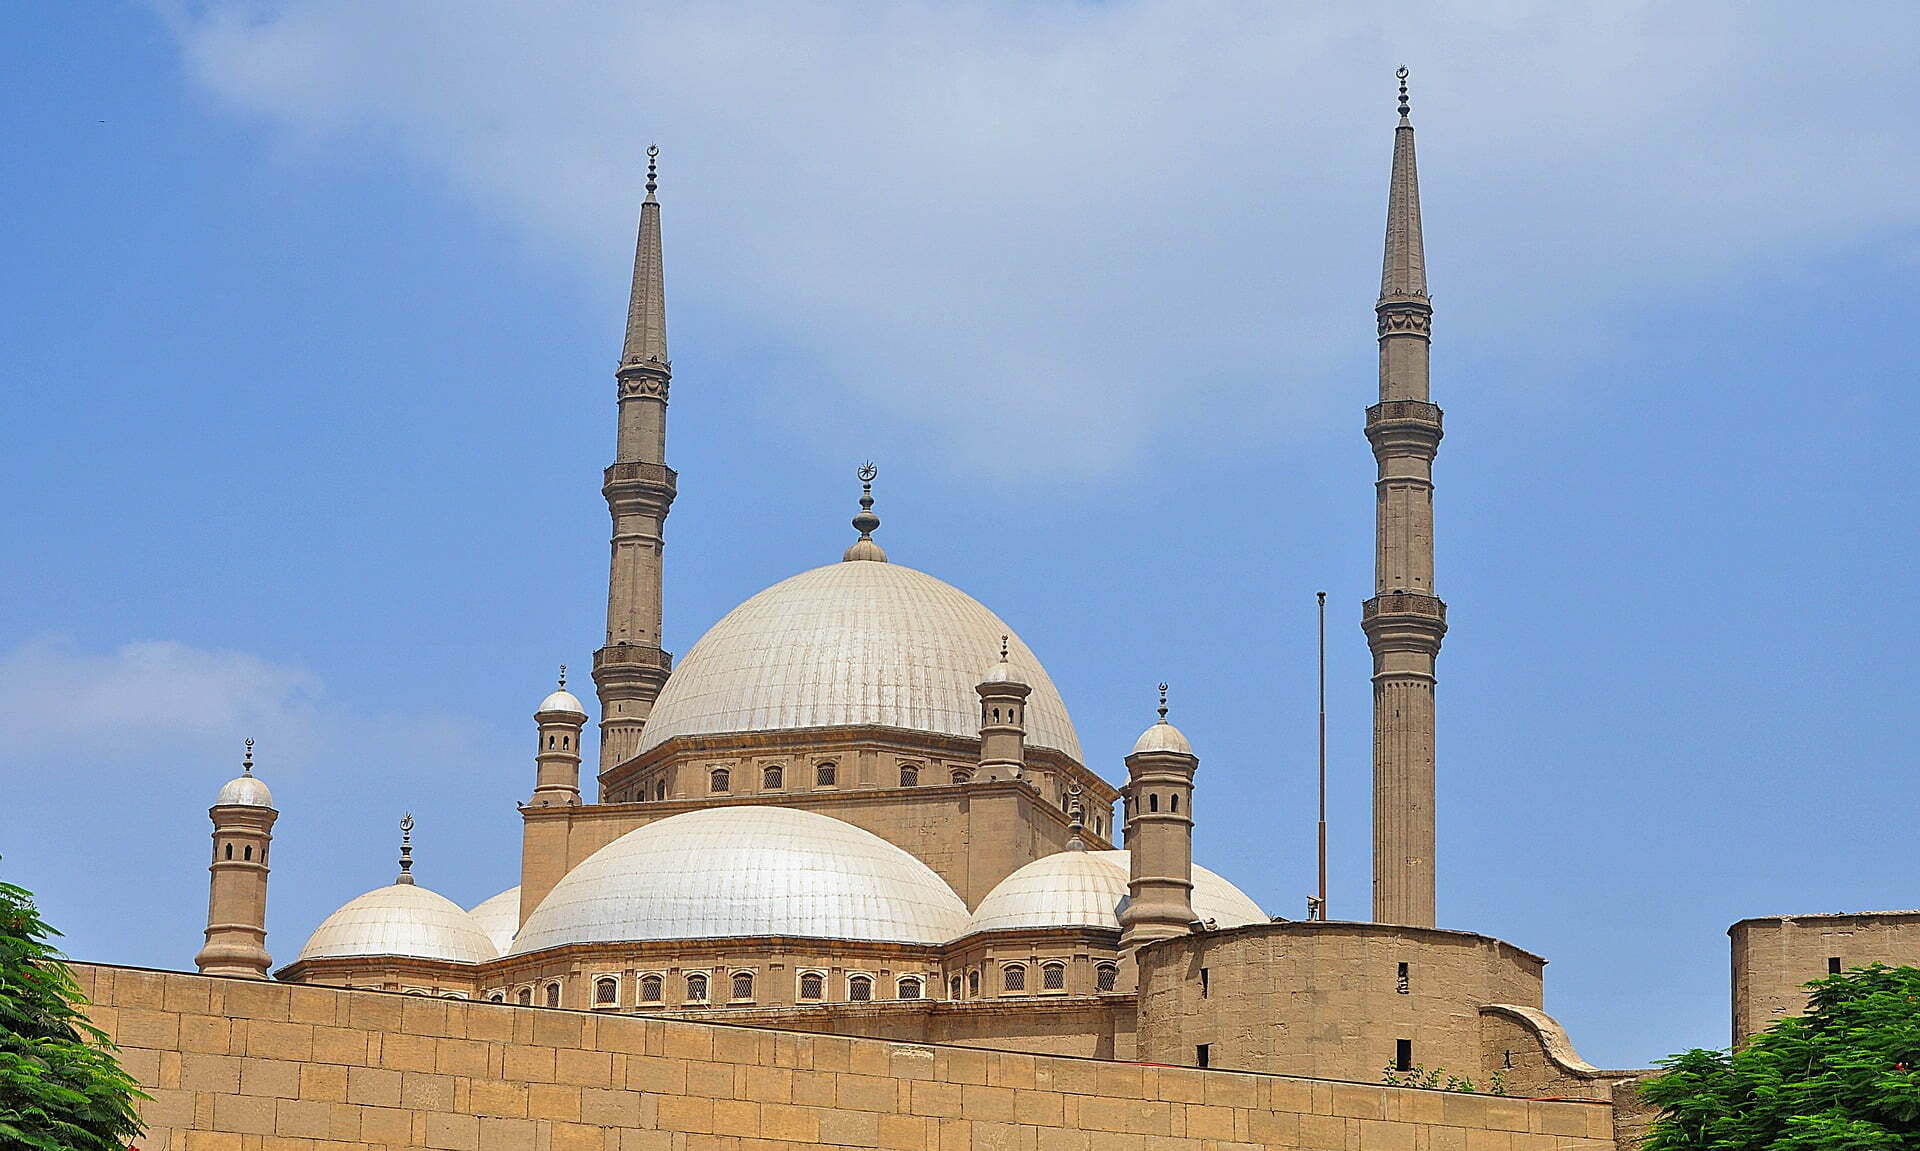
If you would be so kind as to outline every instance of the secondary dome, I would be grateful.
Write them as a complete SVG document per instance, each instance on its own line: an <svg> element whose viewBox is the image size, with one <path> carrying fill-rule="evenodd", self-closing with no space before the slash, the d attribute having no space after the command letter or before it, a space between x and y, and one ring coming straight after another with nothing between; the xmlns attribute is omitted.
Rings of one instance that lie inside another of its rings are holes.
<svg viewBox="0 0 1920 1151"><path fill-rule="evenodd" d="M214 806L240 805L272 808L273 803L270 791L264 783L249 773L226 782L219 791Z"/></svg>
<svg viewBox="0 0 1920 1151"><path fill-rule="evenodd" d="M326 958L369 956L401 956L477 964L498 957L498 952L482 929L464 909L439 894L414 884L393 884L356 897L324 919L303 946L295 962Z"/></svg>
<svg viewBox="0 0 1920 1151"><path fill-rule="evenodd" d="M563 686L546 696L536 709L536 715L552 713L563 713L576 715L585 718L586 713L579 699Z"/></svg>
<svg viewBox="0 0 1920 1151"><path fill-rule="evenodd" d="M526 920L511 949L517 955L575 943L705 939L774 935L828 939L940 944L962 933L968 920L965 904L935 872L902 849L854 825L807 811L745 805L688 812L637 828L594 852L565 876Z"/></svg>
<svg viewBox="0 0 1920 1151"><path fill-rule="evenodd" d="M469 910L468 914L487 936L499 953L506 954L519 927L520 887L516 885L486 900Z"/></svg>
<svg viewBox="0 0 1920 1151"><path fill-rule="evenodd" d="M1119 911L1127 903L1130 855L1126 850L1062 851L1028 863L998 883L978 905L967 928L967 934L994 930L1075 926L1119 929ZM1222 928L1267 922L1270 918L1242 891L1212 871L1194 864L1192 902L1196 918L1215 921Z"/></svg>
<svg viewBox="0 0 1920 1151"><path fill-rule="evenodd" d="M1002 620L972 597L931 575L890 562L840 562L800 573L755 595L728 613L697 642L672 672L647 721L637 751L644 752L679 736L853 725L872 725L968 737L979 735L979 672L998 660L1004 635L1013 669L1033 688L1027 706L1026 742L1084 760L1066 706L1038 660Z"/></svg>

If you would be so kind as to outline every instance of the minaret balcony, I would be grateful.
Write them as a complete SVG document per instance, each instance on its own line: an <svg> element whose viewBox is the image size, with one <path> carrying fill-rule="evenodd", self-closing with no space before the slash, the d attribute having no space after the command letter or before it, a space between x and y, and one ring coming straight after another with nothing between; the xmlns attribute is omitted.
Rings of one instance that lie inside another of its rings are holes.
<svg viewBox="0 0 1920 1151"><path fill-rule="evenodd" d="M629 670L637 672L670 672L672 667L672 654L652 645L622 644L611 644L594 652L594 676L597 682L604 672L612 669Z"/></svg>
<svg viewBox="0 0 1920 1151"><path fill-rule="evenodd" d="M610 499L656 501L663 507L671 504L677 492L677 472L662 464L640 461L615 462L605 469L603 475L603 495Z"/></svg>
<svg viewBox="0 0 1920 1151"><path fill-rule="evenodd" d="M1439 406L1427 401L1400 399L1379 402L1366 409L1365 434L1372 445L1377 457L1396 456L1417 456L1431 460L1443 435L1443 412Z"/></svg>
<svg viewBox="0 0 1920 1151"><path fill-rule="evenodd" d="M1447 630L1446 604L1434 595L1398 590L1378 595L1364 602L1361 623L1373 649L1437 650Z"/></svg>

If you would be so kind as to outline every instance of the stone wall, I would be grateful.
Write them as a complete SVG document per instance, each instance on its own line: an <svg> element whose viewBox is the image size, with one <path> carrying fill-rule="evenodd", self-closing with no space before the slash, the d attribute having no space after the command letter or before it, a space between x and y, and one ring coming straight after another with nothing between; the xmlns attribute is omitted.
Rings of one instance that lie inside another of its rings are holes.
<svg viewBox="0 0 1920 1151"><path fill-rule="evenodd" d="M1920 965L1920 910L1768 917L1743 920L1730 927L1733 1001L1732 1040L1736 1045L1782 1016L1801 1014L1808 1004L1803 984L1827 976L1834 967L1844 971L1878 962L1890 965Z"/></svg>
<svg viewBox="0 0 1920 1151"><path fill-rule="evenodd" d="M1192 1067L1203 1044L1210 1066L1288 1074L1316 1074L1377 1083L1405 1041L1412 1063L1476 1079L1483 1070L1481 1007L1494 1004L1541 1008L1543 959L1493 938L1465 932L1359 923L1309 921L1260 924L1177 937L1153 943L1139 952L1138 1052L1141 1058Z"/></svg>
<svg viewBox="0 0 1920 1151"><path fill-rule="evenodd" d="M85 965L75 970L96 1005L90 1014L119 1042L126 1066L154 1097L142 1109L152 1128L142 1151L315 1151L415 1147L470 1151L788 1151L826 1146L914 1151L1252 1151L1597 1151L1613 1148L1611 1108L1600 1104L1524 1100L880 1041Z"/></svg>

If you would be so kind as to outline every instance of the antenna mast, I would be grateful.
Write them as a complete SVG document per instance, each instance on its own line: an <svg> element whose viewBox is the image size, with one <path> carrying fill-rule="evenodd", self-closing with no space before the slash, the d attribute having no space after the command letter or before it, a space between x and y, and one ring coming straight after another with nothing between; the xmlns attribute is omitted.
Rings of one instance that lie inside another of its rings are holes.
<svg viewBox="0 0 1920 1151"><path fill-rule="evenodd" d="M1316 906L1317 917L1324 922L1327 917L1327 730L1326 707L1326 624L1325 620L1326 592L1316 592L1318 608L1318 701L1319 707L1318 730L1319 743L1318 756L1318 882Z"/></svg>

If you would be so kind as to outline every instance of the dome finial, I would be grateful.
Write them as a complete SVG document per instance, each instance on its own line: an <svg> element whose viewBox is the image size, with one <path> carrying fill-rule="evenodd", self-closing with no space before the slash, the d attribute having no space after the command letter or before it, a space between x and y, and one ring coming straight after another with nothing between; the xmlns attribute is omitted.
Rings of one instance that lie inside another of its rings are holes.
<svg viewBox="0 0 1920 1151"><path fill-rule="evenodd" d="M410 812L406 812L400 822L402 836L399 861L400 871L395 882L401 885L411 885L415 882L410 872L412 864L410 834L415 824Z"/></svg>
<svg viewBox="0 0 1920 1151"><path fill-rule="evenodd" d="M1065 847L1066 851L1085 851L1086 847L1082 834L1084 827L1084 812L1081 800L1081 788L1076 784L1070 787L1068 795L1068 811L1070 823L1070 837Z"/></svg>
<svg viewBox="0 0 1920 1151"><path fill-rule="evenodd" d="M1396 70L1396 76L1399 82L1399 102L1398 111L1403 120L1409 116L1410 107L1407 81L1410 74L1408 68L1403 65Z"/></svg>
<svg viewBox="0 0 1920 1151"><path fill-rule="evenodd" d="M648 160L647 180L645 186L648 197L652 198L657 188L657 158L659 151L657 144L650 144L646 152Z"/></svg>
<svg viewBox="0 0 1920 1151"><path fill-rule="evenodd" d="M871 539L872 532L880 526L880 519L873 511L872 481L877 477L877 467L869 460L858 469L857 475L862 484L863 490L859 503L861 509L851 522L860 534L859 539L842 555L846 561L863 560L886 562L887 556L883 549Z"/></svg>
<svg viewBox="0 0 1920 1151"><path fill-rule="evenodd" d="M243 775L250 776L253 764L252 754L255 741L251 736L245 739L245 752L243 760Z"/></svg>
<svg viewBox="0 0 1920 1151"><path fill-rule="evenodd" d="M1001 638L1000 658L1000 662L1004 664L1008 662L1010 636L1004 632Z"/></svg>
<svg viewBox="0 0 1920 1151"><path fill-rule="evenodd" d="M558 686L563 690L566 685L566 673L567 669L565 664L559 664Z"/></svg>
<svg viewBox="0 0 1920 1151"><path fill-rule="evenodd" d="M1163 724L1167 722L1168 707L1167 703L1168 683L1162 682L1158 685L1159 695L1159 701L1158 708L1159 722Z"/></svg>

